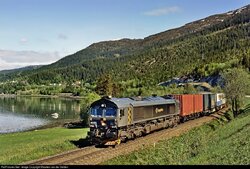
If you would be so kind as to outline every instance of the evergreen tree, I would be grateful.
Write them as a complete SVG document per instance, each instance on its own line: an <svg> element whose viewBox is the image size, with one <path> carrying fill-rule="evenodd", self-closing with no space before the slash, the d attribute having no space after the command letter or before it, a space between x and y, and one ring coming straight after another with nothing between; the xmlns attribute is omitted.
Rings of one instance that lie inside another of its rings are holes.
<svg viewBox="0 0 250 169"><path fill-rule="evenodd" d="M101 76L97 81L97 85L95 90L97 94L99 94L101 96L108 96L112 95L113 91L113 83L110 75L108 74Z"/></svg>

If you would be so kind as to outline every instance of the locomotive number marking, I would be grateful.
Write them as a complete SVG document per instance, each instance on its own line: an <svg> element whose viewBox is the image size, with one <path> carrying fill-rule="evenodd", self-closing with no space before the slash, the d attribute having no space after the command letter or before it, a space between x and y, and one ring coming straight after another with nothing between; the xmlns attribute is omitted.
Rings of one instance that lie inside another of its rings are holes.
<svg viewBox="0 0 250 169"><path fill-rule="evenodd" d="M158 108L160 109L156 108L155 111L155 113L160 113L164 111L164 109L162 108Z"/></svg>

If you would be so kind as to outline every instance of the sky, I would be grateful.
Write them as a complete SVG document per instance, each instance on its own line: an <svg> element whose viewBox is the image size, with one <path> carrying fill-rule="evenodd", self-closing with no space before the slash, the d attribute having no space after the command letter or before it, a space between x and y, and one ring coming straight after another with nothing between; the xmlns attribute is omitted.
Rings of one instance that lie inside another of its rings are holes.
<svg viewBox="0 0 250 169"><path fill-rule="evenodd" d="M178 27L190 22L212 15L220 13L224 13L244 6L250 4L250 0L154 0L0 0L0 70L16 68L22 67L30 65L47 64L53 63L61 58L85 48L93 43L109 40L116 40L124 38L132 38L130 39L144 38L150 35Z"/></svg>

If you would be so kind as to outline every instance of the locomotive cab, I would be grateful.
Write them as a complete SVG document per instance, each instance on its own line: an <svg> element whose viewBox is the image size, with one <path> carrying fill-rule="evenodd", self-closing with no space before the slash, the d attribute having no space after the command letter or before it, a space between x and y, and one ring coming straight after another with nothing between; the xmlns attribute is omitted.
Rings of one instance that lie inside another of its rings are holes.
<svg viewBox="0 0 250 169"><path fill-rule="evenodd" d="M107 99L101 99L101 100L94 102L91 106L89 112L89 123L90 131L88 132L88 136L90 140L91 143L97 145L105 145L109 144L112 145L116 143L114 143L118 138L118 124L117 126L118 107L112 102Z"/></svg>

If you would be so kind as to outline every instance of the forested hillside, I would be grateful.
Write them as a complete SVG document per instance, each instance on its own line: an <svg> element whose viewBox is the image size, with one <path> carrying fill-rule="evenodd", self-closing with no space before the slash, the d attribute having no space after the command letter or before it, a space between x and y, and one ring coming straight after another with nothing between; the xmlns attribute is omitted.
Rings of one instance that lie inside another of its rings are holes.
<svg viewBox="0 0 250 169"><path fill-rule="evenodd" d="M95 82L98 78L104 74L109 74L117 81L133 79L137 79L144 84L156 84L162 81L166 81L170 78L182 75L193 74L197 76L205 76L209 73L214 74L218 73L221 69L229 67L240 66L249 68L250 64L250 5L233 11L222 14L215 15L193 22L187 24L181 27L163 32L141 39L123 39L116 41L106 41L93 44L86 48L62 59L50 65L44 66L33 71L26 70L16 73L0 74L0 80L13 79L17 79L29 84L67 83L76 81Z"/></svg>

